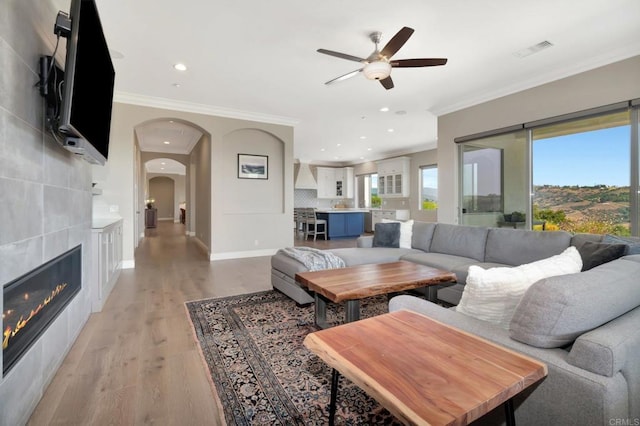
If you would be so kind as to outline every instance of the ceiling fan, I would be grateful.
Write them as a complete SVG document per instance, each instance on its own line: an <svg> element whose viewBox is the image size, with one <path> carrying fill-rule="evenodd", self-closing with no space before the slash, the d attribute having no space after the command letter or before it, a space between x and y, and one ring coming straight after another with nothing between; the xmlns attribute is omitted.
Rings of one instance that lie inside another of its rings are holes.
<svg viewBox="0 0 640 426"><path fill-rule="evenodd" d="M392 68L424 67L445 65L447 62L447 58L396 59L398 60L391 60L392 56L403 46L414 32L413 28L405 27L398 31L382 50L377 49L381 38L381 32L374 32L370 34L370 39L375 45L375 50L366 58L362 58L351 55L325 49L318 49L317 52L340 58L363 63L363 67L338 77L326 82L327 85L348 79L362 72L369 80L378 80L386 90L393 89L394 84L390 74Z"/></svg>

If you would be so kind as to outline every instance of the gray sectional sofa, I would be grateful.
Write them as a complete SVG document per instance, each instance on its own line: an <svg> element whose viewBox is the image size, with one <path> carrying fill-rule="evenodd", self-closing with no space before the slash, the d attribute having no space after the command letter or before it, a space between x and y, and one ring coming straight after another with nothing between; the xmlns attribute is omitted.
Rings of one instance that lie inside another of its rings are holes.
<svg viewBox="0 0 640 426"><path fill-rule="evenodd" d="M517 307L508 329L474 318L419 297L403 295L390 299L389 310L411 309L538 359L548 364L549 376L516 398L516 414L518 425L640 425L640 255L628 255L582 272L542 279L528 289ZM486 269L498 266L515 266L536 261L561 253L571 245L579 247L588 242L599 242L603 236L587 234L572 235L564 232L542 232L419 222L414 221L411 248L390 248L372 247L372 237L359 237L357 248L329 250L344 260L347 266L405 260L452 271L457 275L457 284L432 290L427 299L444 301L452 305L458 304L463 291L469 265L478 265ZM302 264L281 254L272 256L272 285L301 304L313 302L313 297L295 283L294 273L307 270ZM482 424L501 424L504 420L503 411L497 410L478 422Z"/></svg>

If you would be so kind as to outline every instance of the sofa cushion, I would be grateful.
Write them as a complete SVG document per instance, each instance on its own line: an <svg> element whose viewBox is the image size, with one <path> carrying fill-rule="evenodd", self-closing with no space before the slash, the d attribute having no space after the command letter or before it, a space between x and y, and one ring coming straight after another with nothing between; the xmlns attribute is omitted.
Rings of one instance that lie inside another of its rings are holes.
<svg viewBox="0 0 640 426"><path fill-rule="evenodd" d="M624 370L627 364L640 353L640 335L637 330L640 323L640 306L627 313L595 329L585 333L577 338L571 348L567 360L570 364L603 376L612 377L617 373Z"/></svg>
<svg viewBox="0 0 640 426"><path fill-rule="evenodd" d="M599 234L579 233L572 236L570 244L575 247L579 249L581 245L588 241L593 242L602 242L603 238L603 235Z"/></svg>
<svg viewBox="0 0 640 426"><path fill-rule="evenodd" d="M622 258L580 273L543 279L532 285L526 292L515 311L510 326L510 336L514 339L533 346L544 348L561 347L571 343L579 336L635 308L640 305L640 263Z"/></svg>
<svg viewBox="0 0 640 426"><path fill-rule="evenodd" d="M403 255L407 255L413 253L420 253L420 251L412 249L376 247L378 248L348 248L334 249L328 250L345 261L346 266L352 266L364 264L383 263L398 261Z"/></svg>
<svg viewBox="0 0 640 426"><path fill-rule="evenodd" d="M412 233L412 247L421 250L425 252L429 252L434 232L436 227L436 223L414 221Z"/></svg>
<svg viewBox="0 0 640 426"><path fill-rule="evenodd" d="M599 243L587 241L578 248L578 250L582 259L583 265L582 271L586 271L607 262L614 260L623 256L627 246L623 244L611 244Z"/></svg>
<svg viewBox="0 0 640 426"><path fill-rule="evenodd" d="M484 269L474 265L470 266L464 291L456 310L472 317L497 324L504 328L508 328L515 309L526 290L535 282L546 277L575 273L581 271L582 263L579 253L575 247L567 247L563 253L545 259L515 267L500 267L488 269Z"/></svg>
<svg viewBox="0 0 640 426"><path fill-rule="evenodd" d="M375 225L375 229L373 241L373 247L383 247L398 248L400 239L400 223L378 223Z"/></svg>
<svg viewBox="0 0 640 426"><path fill-rule="evenodd" d="M415 250L414 252L402 255L401 259L447 271L455 272L457 270L462 269L466 271L471 264L478 263L475 259L452 255L439 253L426 253Z"/></svg>
<svg viewBox="0 0 640 426"><path fill-rule="evenodd" d="M523 230L517 230L502 228L491 228L488 233L487 237L484 261L506 264L515 266L530 263L562 253L570 245L571 239L571 234L563 231L551 232L543 232Z"/></svg>
<svg viewBox="0 0 640 426"><path fill-rule="evenodd" d="M624 255L631 255L640 254L640 238L636 237L623 237L612 235L606 234L601 242L611 244L622 244L626 245Z"/></svg>
<svg viewBox="0 0 640 426"><path fill-rule="evenodd" d="M432 252L452 255L474 259L477 261L484 261L486 240L489 228L460 225L445 224L439 223L435 229L429 251Z"/></svg>
<svg viewBox="0 0 640 426"><path fill-rule="evenodd" d="M400 231L399 248L412 248L412 230L414 221L412 220L402 221L386 219L382 219L381 223L400 223Z"/></svg>

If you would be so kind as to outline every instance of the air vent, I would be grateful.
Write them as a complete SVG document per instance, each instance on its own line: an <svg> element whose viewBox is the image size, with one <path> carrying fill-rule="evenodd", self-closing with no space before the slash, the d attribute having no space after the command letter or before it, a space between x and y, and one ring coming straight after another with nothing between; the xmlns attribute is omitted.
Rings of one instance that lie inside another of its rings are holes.
<svg viewBox="0 0 640 426"><path fill-rule="evenodd" d="M513 53L513 55L519 58L523 58L529 56L547 48L554 46L551 42L547 41L543 41L537 44Z"/></svg>

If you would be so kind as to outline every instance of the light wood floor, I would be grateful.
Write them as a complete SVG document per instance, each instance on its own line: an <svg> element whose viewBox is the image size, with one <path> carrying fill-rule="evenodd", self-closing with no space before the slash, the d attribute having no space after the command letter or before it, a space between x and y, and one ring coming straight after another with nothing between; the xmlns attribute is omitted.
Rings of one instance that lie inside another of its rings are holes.
<svg viewBox="0 0 640 426"><path fill-rule="evenodd" d="M233 295L270 289L270 257L261 257L210 262L194 243L184 236L184 225L161 221L156 229L147 231L147 235L136 252L136 268L123 271L102 312L92 314L30 419L29 425L121 425L144 424L175 425L215 425L224 424L210 385L184 306L185 301ZM355 247L355 240L305 242L297 238L295 244L322 248Z"/></svg>

